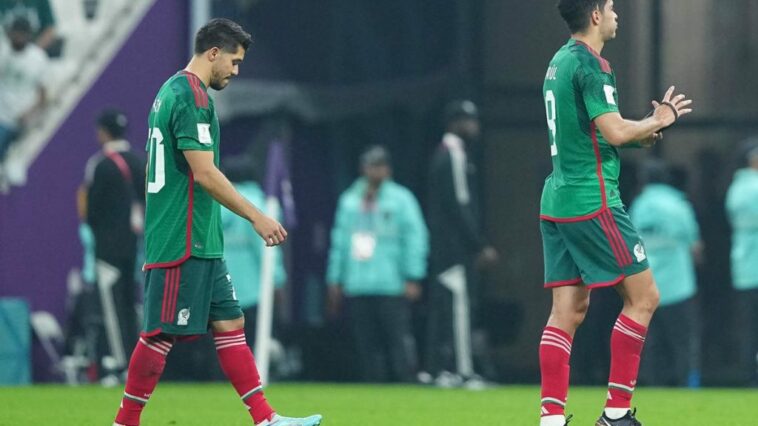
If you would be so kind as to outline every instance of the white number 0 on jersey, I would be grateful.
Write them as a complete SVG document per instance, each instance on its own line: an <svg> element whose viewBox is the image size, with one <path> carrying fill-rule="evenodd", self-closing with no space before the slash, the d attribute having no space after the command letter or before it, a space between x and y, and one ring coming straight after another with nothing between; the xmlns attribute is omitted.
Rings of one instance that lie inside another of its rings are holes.
<svg viewBox="0 0 758 426"><path fill-rule="evenodd" d="M154 180L152 181L148 180L147 189L148 193L158 193L165 185L165 157L163 139L164 139L162 133L159 128L155 127L149 131L149 155L147 160L151 162L149 165L151 170L154 171Z"/></svg>

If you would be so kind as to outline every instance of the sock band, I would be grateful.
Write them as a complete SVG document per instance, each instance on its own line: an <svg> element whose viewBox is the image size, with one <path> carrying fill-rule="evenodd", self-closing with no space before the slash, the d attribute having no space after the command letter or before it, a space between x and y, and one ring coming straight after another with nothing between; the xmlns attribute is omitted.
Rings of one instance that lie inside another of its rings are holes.
<svg viewBox="0 0 758 426"><path fill-rule="evenodd" d="M225 349L230 347L242 345L245 346L247 345L244 330L237 330L229 332L214 332L214 339L215 345L217 350Z"/></svg>
<svg viewBox="0 0 758 426"><path fill-rule="evenodd" d="M541 345L548 345L557 347L563 350L570 355L572 347L571 338L566 333L561 330L556 328L549 327L544 330L542 337Z"/></svg>
<svg viewBox="0 0 758 426"><path fill-rule="evenodd" d="M250 397L262 391L264 386L260 385L241 396L241 399L243 402Z"/></svg>
<svg viewBox="0 0 758 426"><path fill-rule="evenodd" d="M173 345L173 344L168 341L150 337L140 337L139 342L148 348L166 357Z"/></svg>
<svg viewBox="0 0 758 426"><path fill-rule="evenodd" d="M124 392L124 398L129 399L133 401L141 404L144 405L148 402L148 398L142 398L132 395L128 393Z"/></svg>
<svg viewBox="0 0 758 426"><path fill-rule="evenodd" d="M614 326L614 330L618 331L628 336L641 342L645 341L646 328L638 324L629 318L622 314L618 318Z"/></svg>

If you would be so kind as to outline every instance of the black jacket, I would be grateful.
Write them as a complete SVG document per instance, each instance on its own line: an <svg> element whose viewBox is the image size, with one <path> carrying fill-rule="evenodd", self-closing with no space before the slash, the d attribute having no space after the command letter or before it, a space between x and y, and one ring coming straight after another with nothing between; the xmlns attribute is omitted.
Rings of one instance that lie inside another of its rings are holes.
<svg viewBox="0 0 758 426"><path fill-rule="evenodd" d="M131 216L132 203L136 200L144 206L145 192L145 162L134 154L126 141L113 141L105 145L103 150L90 158L85 173L85 184L87 188L87 215L86 220L94 233L96 257L108 261L113 261L132 258L136 255L138 237L132 229Z"/></svg>
<svg viewBox="0 0 758 426"><path fill-rule="evenodd" d="M466 153L463 141L455 135L449 133L444 135L443 140L432 160L430 171L428 207L428 224L430 232L430 272L435 275L456 264L466 264L485 247L486 243L482 235L480 219L479 194L477 188L476 168Z"/></svg>

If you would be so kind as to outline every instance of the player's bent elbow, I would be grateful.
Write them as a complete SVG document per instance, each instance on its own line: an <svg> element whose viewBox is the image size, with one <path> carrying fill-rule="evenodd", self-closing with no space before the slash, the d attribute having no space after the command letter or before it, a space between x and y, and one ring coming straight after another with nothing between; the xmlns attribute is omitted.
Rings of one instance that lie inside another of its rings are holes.
<svg viewBox="0 0 758 426"><path fill-rule="evenodd" d="M610 113L599 116L595 119L595 123L604 140L610 144L610 145L618 147L628 142L630 137L626 124L622 117L617 113Z"/></svg>
<svg viewBox="0 0 758 426"><path fill-rule="evenodd" d="M621 132L617 131L609 131L605 132L601 132L606 142L612 146L619 147L623 144L628 143L629 139Z"/></svg>

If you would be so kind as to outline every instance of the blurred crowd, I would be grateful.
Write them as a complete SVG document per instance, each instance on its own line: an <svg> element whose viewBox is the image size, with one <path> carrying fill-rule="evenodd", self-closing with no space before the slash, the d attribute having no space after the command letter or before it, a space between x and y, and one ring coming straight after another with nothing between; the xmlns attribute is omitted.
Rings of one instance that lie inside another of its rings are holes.
<svg viewBox="0 0 758 426"><path fill-rule="evenodd" d="M49 54L60 54L59 44L55 31L55 24L49 0L1 0L0 5L0 23L2 27L0 34L0 189L6 185L3 164L9 147L29 126L33 118L45 105L46 101L44 80Z"/></svg>

